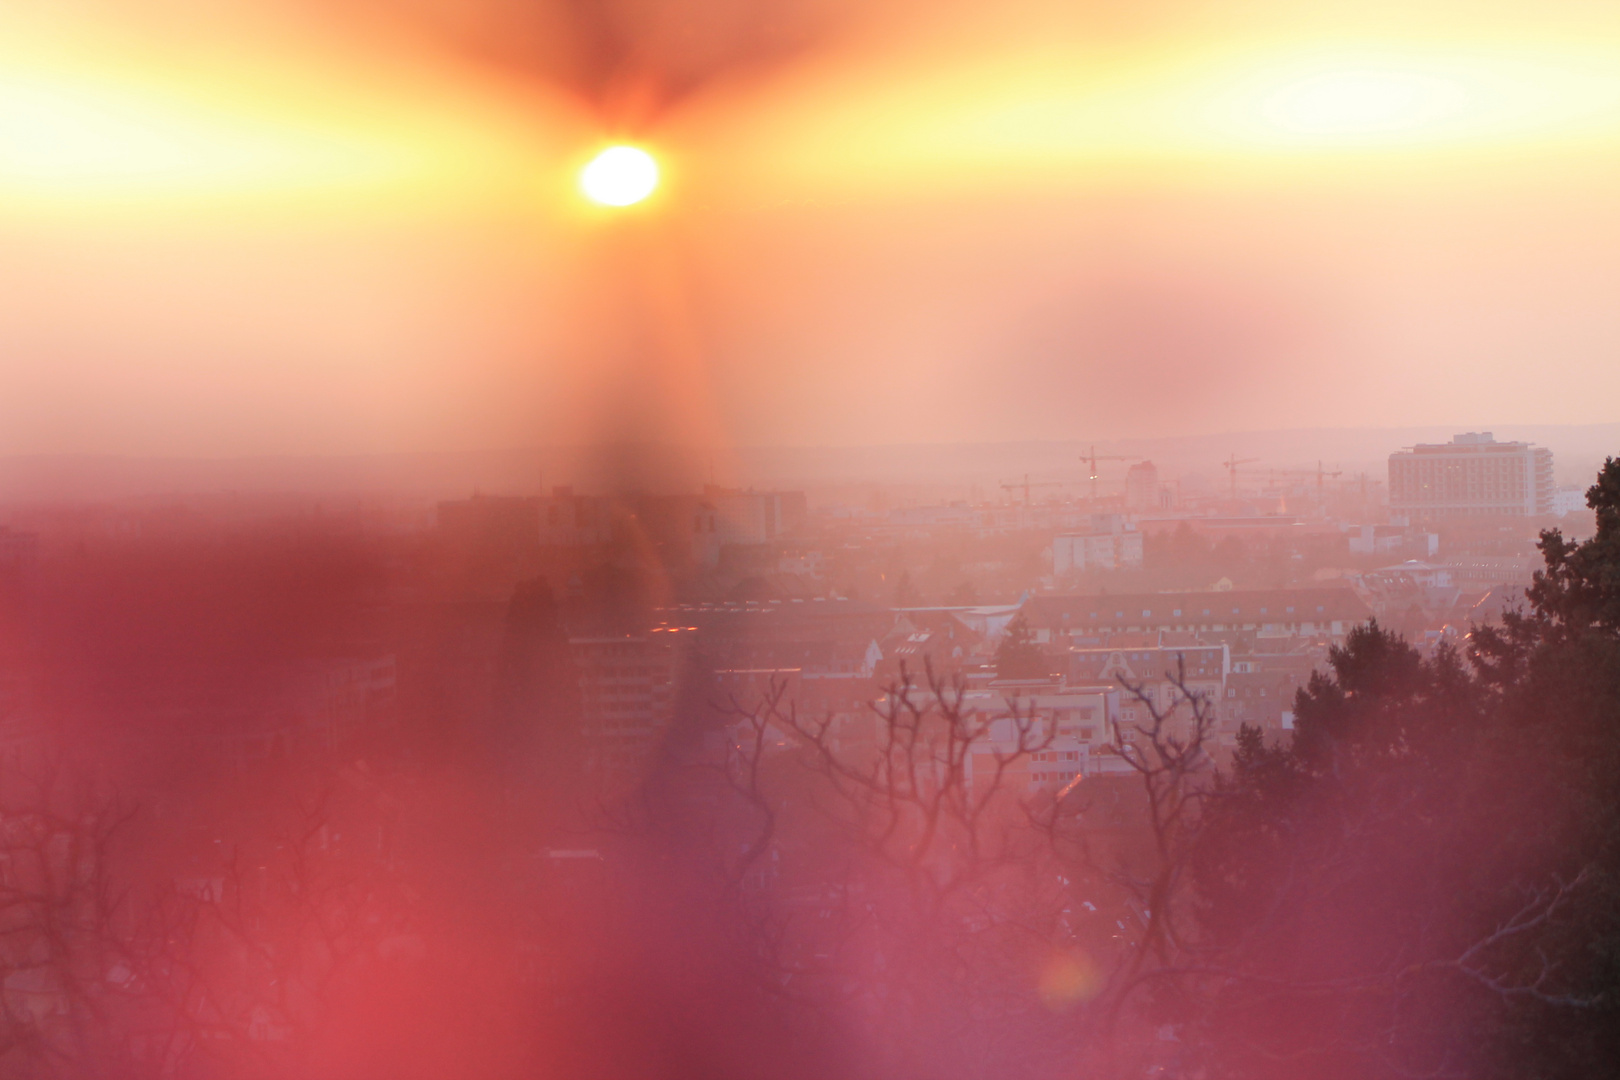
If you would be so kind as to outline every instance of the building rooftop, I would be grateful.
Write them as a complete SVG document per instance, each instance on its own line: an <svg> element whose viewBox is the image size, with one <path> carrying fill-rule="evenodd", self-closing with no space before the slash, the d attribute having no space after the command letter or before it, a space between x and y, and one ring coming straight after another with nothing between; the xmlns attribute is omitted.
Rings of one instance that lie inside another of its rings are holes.
<svg viewBox="0 0 1620 1080"><path fill-rule="evenodd" d="M1404 448L1402 452L1425 454L1450 453L1517 452L1530 448L1532 444L1517 441L1499 442L1495 440L1492 432L1469 432L1455 435L1449 443L1439 444L1419 444Z"/></svg>
<svg viewBox="0 0 1620 1080"><path fill-rule="evenodd" d="M1116 594L1035 597L1025 603L1025 614L1032 625L1045 627L1092 626L1116 629L1147 624L1171 624L1349 621L1365 621L1372 614L1351 588L1339 587L1243 591Z"/></svg>

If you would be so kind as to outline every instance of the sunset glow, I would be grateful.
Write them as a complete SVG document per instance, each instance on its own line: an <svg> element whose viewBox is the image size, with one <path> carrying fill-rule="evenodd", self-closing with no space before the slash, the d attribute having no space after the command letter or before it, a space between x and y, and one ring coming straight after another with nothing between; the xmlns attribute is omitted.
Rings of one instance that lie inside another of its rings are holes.
<svg viewBox="0 0 1620 1080"><path fill-rule="evenodd" d="M1520 147L1597 140L1620 146L1620 77L1615 74L1616 53L1578 49L1563 50L1502 47L1465 52L1410 49L1341 50L1256 63L1252 71L1232 73L1202 117L1214 140L1227 140L1233 149L1374 151L1394 147L1418 152L1495 150L1511 153Z"/></svg>
<svg viewBox="0 0 1620 1080"><path fill-rule="evenodd" d="M1467 107L1468 95L1459 84L1435 77L1393 71L1367 70L1338 72L1303 80L1284 89L1267 102L1266 117L1282 130L1325 136L1356 136L1405 131L1442 123Z"/></svg>
<svg viewBox="0 0 1620 1080"><path fill-rule="evenodd" d="M592 89L536 53L535 67L499 63L426 25L367 21L344 7L257 0L254 9L217 9L181 36L131 9L92 20L38 6L0 28L0 220L27 223L11 243L19 291L33 295L0 325L15 342L75 341L68 355L15 380L0 438L17 453L61 446L60 408L98 448L158 451L292 450L306 431L330 448L521 442L536 425L589 438L618 358L678 337L728 439L936 437L977 421L966 403L999 390L1024 398L1047 378L1021 334L1087 335L1050 313L1117 287L1175 307L1230 289L1211 311L1251 310L1240 369L1257 370L1303 345L1334 351L1373 335L1368 362L1398 371L1435 347L1413 328L1415 297L1444 274L1395 290L1367 266L1416 267L1404 244L1476 281L1444 292L1460 344L1442 346L1447 363L1537 341L1580 284L1556 280L1620 247L1587 241L1619 230L1599 193L1620 164L1620 21L1589 27L1561 8L1524 25L1500 12L1471 21L1468 40L1394 16L1227 11L1198 32L1156 15L1131 32L1038 0L996 18L970 5L944 9L917 34L859 20L783 60L743 68L661 103L658 80L628 74ZM658 254L704 313L672 336L666 306L615 307L653 258L594 226L623 217L659 222ZM1001 435L1125 421L1091 374L1084 384L1087 421L1073 421L1042 391ZM1400 422L1422 411L1399 395L1317 401L1323 418ZM1572 398L1526 382L1505 399L1544 416L1586 416L1601 394ZM1582 315L1577 363L1619 394L1597 308ZM83 213L122 229L185 223L117 258L86 234ZM255 355L273 340L316 363L299 386L271 362L221 365L219 356ZM250 415L205 431L173 417L174 401L197 399ZM1486 213L1496 184L1551 194L1537 215ZM1488 335L1463 298L1512 289L1522 273L1526 288L1494 311L1512 325ZM1230 379L1211 389L1261 421L1298 395L1243 396ZM1059 351L1152 349L1155 331L1135 327ZM1137 264L1125 267L1092 243L1095 228L1163 237L1126 244ZM490 46L513 29L497 3L467 23ZM1480 213L1492 229L1469 229L1419 211L1442 191L1447 213ZM198 288L217 296L206 317L166 318ZM895 415L879 402L921 388L941 401ZM1488 250L1515 220L1536 252ZM1140 412L1156 426L1202 421L1163 404ZM1358 227L1356 214L1412 216L1401 231ZM500 342L471 362L457 341ZM145 372L131 399L107 389ZM602 144L603 132L636 132L637 143ZM1182 362L1162 360L1161 376L1174 388ZM1488 384L1444 377L1482 400ZM340 421L356 409L374 418L361 428ZM681 197L665 198L678 160ZM1335 202L1351 187L1360 209Z"/></svg>
<svg viewBox="0 0 1620 1080"><path fill-rule="evenodd" d="M580 176L580 188L589 199L604 206L621 207L641 202L653 193L659 182L658 164L646 151L631 146L619 145L603 150L586 165Z"/></svg>
<svg viewBox="0 0 1620 1080"><path fill-rule="evenodd" d="M407 155L371 134L326 130L292 124L281 118L229 113L196 98L152 88L60 74L13 73L0 77L0 188L70 195L284 189L308 185L373 184L390 179L407 166Z"/></svg>

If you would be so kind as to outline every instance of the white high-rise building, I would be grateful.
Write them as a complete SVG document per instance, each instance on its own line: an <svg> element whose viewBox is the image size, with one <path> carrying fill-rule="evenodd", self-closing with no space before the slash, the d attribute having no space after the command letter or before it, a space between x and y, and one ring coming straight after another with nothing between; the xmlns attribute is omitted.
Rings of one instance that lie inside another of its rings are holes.
<svg viewBox="0 0 1620 1080"><path fill-rule="evenodd" d="M1137 511L1152 511L1160 508L1160 490L1157 469L1151 461L1144 461L1129 467L1126 478L1125 504L1128 510Z"/></svg>
<svg viewBox="0 0 1620 1080"><path fill-rule="evenodd" d="M1141 566L1143 561L1143 534L1127 523L1121 514L1100 514L1092 516L1092 527L1088 532L1060 534L1054 538L1052 548L1054 577L1061 579L1083 571Z"/></svg>
<svg viewBox="0 0 1620 1080"><path fill-rule="evenodd" d="M1552 513L1554 493L1552 451L1521 442L1497 442L1491 432L1459 434L1448 444L1420 444L1389 455L1390 514L1420 519L1472 516L1532 516Z"/></svg>

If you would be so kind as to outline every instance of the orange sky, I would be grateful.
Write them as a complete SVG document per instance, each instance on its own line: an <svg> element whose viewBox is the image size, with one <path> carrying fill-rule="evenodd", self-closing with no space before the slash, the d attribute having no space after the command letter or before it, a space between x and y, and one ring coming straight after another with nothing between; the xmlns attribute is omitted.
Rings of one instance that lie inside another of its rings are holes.
<svg viewBox="0 0 1620 1080"><path fill-rule="evenodd" d="M1620 305L1620 7L1596 3L847 3L840 0L575 3L111 0L6 5L0 39L0 454L74 452L209 455L471 448L638 436L759 444L1112 437L1309 426L1620 421ZM668 183L648 205L620 212L588 208L574 191L574 172L606 138L629 135L661 154Z"/></svg>

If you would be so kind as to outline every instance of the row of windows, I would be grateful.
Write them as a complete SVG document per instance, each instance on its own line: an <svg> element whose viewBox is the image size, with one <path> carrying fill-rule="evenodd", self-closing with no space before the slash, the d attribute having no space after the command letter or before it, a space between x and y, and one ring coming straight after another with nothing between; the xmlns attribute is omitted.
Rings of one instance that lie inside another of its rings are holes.
<svg viewBox="0 0 1620 1080"><path fill-rule="evenodd" d="M1253 622L1205 623L1165 624L1165 628L1176 631L1211 630L1216 631L1235 630L1253 630L1264 627L1285 626L1296 632L1324 632L1336 624L1324 619L1313 621ZM1117 625L1071 628L1067 631L1070 636L1078 637L1097 630L1137 630L1137 626L1128 624L1123 627ZM1160 628L1154 624L1147 624L1140 628L1151 631ZM1048 633L1044 630L1037 633L1043 635ZM1045 641L1046 637L1038 637L1038 640Z"/></svg>
<svg viewBox="0 0 1620 1080"><path fill-rule="evenodd" d="M1394 489L1397 494L1406 494L1414 491L1429 492L1439 491L1448 492L1514 492L1522 494L1527 490L1527 485L1520 481L1506 480L1497 481L1485 480L1459 480L1453 479L1447 483L1419 481L1396 484Z"/></svg>
<svg viewBox="0 0 1620 1080"><path fill-rule="evenodd" d="M1542 458L1538 455L1533 479L1529 456L1515 455L1456 459L1429 460L1392 458L1390 464L1391 495L1396 502L1478 501L1488 499L1507 501L1521 501L1530 493L1536 480L1544 473Z"/></svg>
<svg viewBox="0 0 1620 1080"><path fill-rule="evenodd" d="M1091 659L1100 664L1115 657L1122 657L1129 660L1149 661L1170 650L1156 651L1076 654L1077 659ZM1213 664L1219 653L1214 650L1207 650L1199 652L1187 652L1175 649L1172 655L1185 655L1191 662Z"/></svg>
<svg viewBox="0 0 1620 1080"><path fill-rule="evenodd" d="M610 659L621 658L634 661L642 661L668 650L660 650L657 644L644 641L625 641L609 643L575 643L574 655L582 663L600 662Z"/></svg>
<svg viewBox="0 0 1620 1080"><path fill-rule="evenodd" d="M667 675L667 669L656 667L626 666L598 667L588 671L586 678L603 680L633 678L643 678Z"/></svg>
<svg viewBox="0 0 1620 1080"><path fill-rule="evenodd" d="M1144 618L1153 618L1153 611L1149 609L1142 609L1141 614ZM1183 617L1183 609L1177 608L1171 612L1172 617ZM1122 610L1116 610L1113 614L1115 618L1126 618L1126 612ZM1285 613L1292 614L1296 612L1296 606L1289 605L1284 608ZM1325 613L1325 605L1315 605L1315 613ZM1230 613L1234 615L1241 615L1243 610L1239 607L1233 607ZM1202 611L1202 616L1212 616L1212 609L1205 607ZM1269 614L1269 607L1262 606L1258 609L1260 614ZM1090 613L1090 619L1095 620L1099 619L1099 613L1094 611ZM1066 612L1063 617L1066 622L1071 617Z"/></svg>
<svg viewBox="0 0 1620 1080"><path fill-rule="evenodd" d="M1096 736L1096 728L1091 726L1075 727L1060 725L1058 729L1058 734L1072 736L1086 742L1092 741Z"/></svg>
<svg viewBox="0 0 1620 1080"><path fill-rule="evenodd" d="M1393 466L1399 471L1411 471L1430 472L1438 470L1464 470L1499 472L1522 472L1527 463L1523 457L1498 456L1494 457L1471 457L1467 459L1422 458L1416 459L1396 459Z"/></svg>

